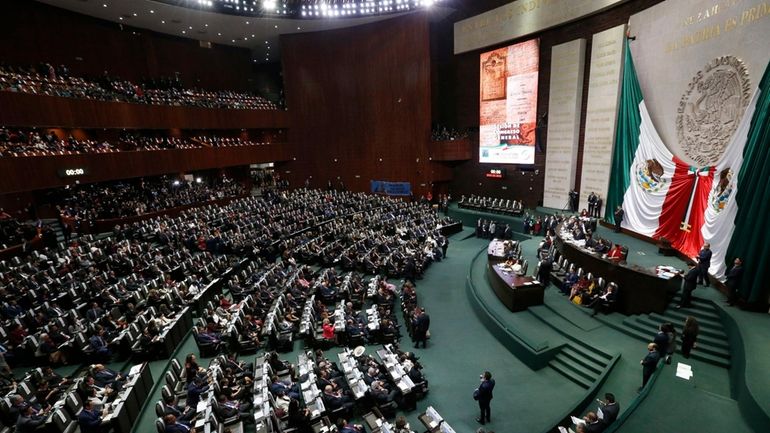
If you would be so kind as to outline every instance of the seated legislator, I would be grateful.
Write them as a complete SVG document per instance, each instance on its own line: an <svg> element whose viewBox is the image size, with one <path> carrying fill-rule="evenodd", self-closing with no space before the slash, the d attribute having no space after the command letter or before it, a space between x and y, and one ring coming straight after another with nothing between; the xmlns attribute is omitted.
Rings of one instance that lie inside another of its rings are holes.
<svg viewBox="0 0 770 433"><path fill-rule="evenodd" d="M615 244L612 248L607 255L607 258L614 261L618 262L622 260L622 246L619 244Z"/></svg>

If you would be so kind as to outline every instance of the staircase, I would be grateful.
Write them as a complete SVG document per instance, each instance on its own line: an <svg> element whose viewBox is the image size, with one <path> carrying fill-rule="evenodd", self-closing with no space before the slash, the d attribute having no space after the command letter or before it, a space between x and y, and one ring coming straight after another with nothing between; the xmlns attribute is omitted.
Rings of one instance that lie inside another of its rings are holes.
<svg viewBox="0 0 770 433"><path fill-rule="evenodd" d="M611 356L593 348L585 347L573 342L568 342L554 358L549 362L547 366L584 389L589 389L597 382L604 371L609 368L612 360Z"/></svg>
<svg viewBox="0 0 770 433"><path fill-rule="evenodd" d="M677 330L678 336L677 353L681 354L681 335L684 322L688 316L694 316L698 322L700 330L697 340L697 347L691 351L691 358L729 369L731 357L728 338L716 309L712 302L704 299L693 298L692 307L679 309L674 308L680 301L680 296L676 295L663 314L652 313L645 315L637 315L625 317L621 324L597 316L596 318L609 326L637 339L647 342L651 342L661 323L671 322Z"/></svg>

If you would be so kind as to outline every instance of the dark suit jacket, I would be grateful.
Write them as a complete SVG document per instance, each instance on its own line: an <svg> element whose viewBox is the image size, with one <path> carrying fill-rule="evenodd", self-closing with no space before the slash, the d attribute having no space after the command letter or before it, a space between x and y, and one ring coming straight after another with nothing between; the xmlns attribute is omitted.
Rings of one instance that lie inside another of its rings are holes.
<svg viewBox="0 0 770 433"><path fill-rule="evenodd" d="M705 250L701 249L699 253L698 258L698 262L700 267L707 270L710 266L711 256L712 258L712 252L709 248L709 250Z"/></svg>
<svg viewBox="0 0 770 433"><path fill-rule="evenodd" d="M483 401L489 401L493 399L493 390L495 386L495 382L493 378L489 380L484 380L480 385L478 389L479 391L478 396L478 400Z"/></svg>
<svg viewBox="0 0 770 433"><path fill-rule="evenodd" d="M726 285L732 290L737 290L740 286L740 282L742 278L743 272L743 266L733 266L726 274Z"/></svg>
<svg viewBox="0 0 770 433"><path fill-rule="evenodd" d="M183 424L176 422L178 423L166 425L165 430L166 433L189 433L191 429L187 426Z"/></svg>
<svg viewBox="0 0 770 433"><path fill-rule="evenodd" d="M35 431L38 427L45 423L47 417L41 416L33 415L28 417L26 416L19 416L19 417L16 423L16 432L21 433L31 433Z"/></svg>
<svg viewBox="0 0 770 433"><path fill-rule="evenodd" d="M619 403L615 402L616 403L604 405L601 409L603 414L602 422L607 426L616 420L618 416L620 407L619 408Z"/></svg>
<svg viewBox="0 0 770 433"><path fill-rule="evenodd" d="M699 267L694 267L688 271L685 275L684 280L684 290L688 290L691 291L696 289L697 285L697 280L699 273Z"/></svg>
<svg viewBox="0 0 770 433"><path fill-rule="evenodd" d="M656 351L652 351L647 353L643 360L643 371L645 375L650 375L654 372L657 367L658 362L660 359L660 352Z"/></svg>
<svg viewBox="0 0 770 433"><path fill-rule="evenodd" d="M101 431L101 424L102 420L100 414L96 411L90 411L82 410L78 417L78 422L82 433L95 433Z"/></svg>

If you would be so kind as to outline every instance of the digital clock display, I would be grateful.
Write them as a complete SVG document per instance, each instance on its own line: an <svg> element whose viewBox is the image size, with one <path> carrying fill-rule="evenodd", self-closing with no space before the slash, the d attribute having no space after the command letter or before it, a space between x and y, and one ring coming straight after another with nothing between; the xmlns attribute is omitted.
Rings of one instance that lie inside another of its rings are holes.
<svg viewBox="0 0 770 433"><path fill-rule="evenodd" d="M86 169L82 167L77 167L73 168L63 168L58 170L59 177L70 177L83 176L88 173Z"/></svg>

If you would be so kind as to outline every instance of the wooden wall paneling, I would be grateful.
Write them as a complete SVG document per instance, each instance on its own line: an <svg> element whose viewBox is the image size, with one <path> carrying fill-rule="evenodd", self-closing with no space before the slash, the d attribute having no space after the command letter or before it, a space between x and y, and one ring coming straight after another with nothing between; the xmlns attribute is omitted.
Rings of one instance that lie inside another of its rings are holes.
<svg viewBox="0 0 770 433"><path fill-rule="evenodd" d="M428 160L427 144L430 134L430 79L429 26L426 14L417 13L367 25L324 32L282 35L282 55L291 128L287 131L297 159L282 167L282 175L287 175L293 185L302 185L308 176L313 176L312 186L325 186L328 180L336 181L337 175L350 190L369 191L369 180L376 179L411 182L417 195L419 185L430 183L429 170L420 169L419 162Z"/></svg>
<svg viewBox="0 0 770 433"><path fill-rule="evenodd" d="M147 77L172 76L176 72L180 72L183 83L189 87L200 87L216 90L222 89L243 90L253 89L251 69L251 52L247 49L214 44L212 49L200 48L198 40L178 37L130 27L130 18L123 25L98 19L29 0L4 0L2 7L3 11L0 15L0 40L14 42L0 45L0 59L12 65L25 65L48 62L54 65L66 64L74 75L99 76L106 70L111 74L137 82Z"/></svg>
<svg viewBox="0 0 770 433"><path fill-rule="evenodd" d="M275 162L286 161L289 157L288 146L284 144L273 144L259 146L142 151L73 155L24 157L0 157L0 194L27 191L64 186L76 182L89 183L146 176L246 165L254 163ZM63 178L59 176L58 170L69 168L84 168L88 171L86 176Z"/></svg>
<svg viewBox="0 0 770 433"><path fill-rule="evenodd" d="M249 128L260 129L267 128L271 129L288 127L289 117L285 110L258 110L216 109L182 106L168 106L102 101L10 92L0 92L0 124L8 126L48 126L92 128L193 129L234 129Z"/></svg>

